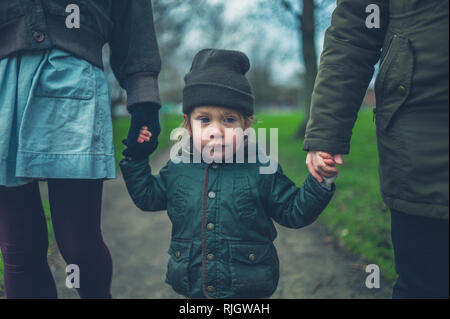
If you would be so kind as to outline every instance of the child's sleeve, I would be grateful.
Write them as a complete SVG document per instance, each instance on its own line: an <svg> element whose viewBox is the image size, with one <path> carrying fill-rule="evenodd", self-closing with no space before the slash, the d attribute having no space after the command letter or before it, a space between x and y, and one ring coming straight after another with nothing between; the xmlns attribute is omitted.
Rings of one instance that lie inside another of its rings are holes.
<svg viewBox="0 0 450 319"><path fill-rule="evenodd" d="M120 84L127 92L127 107L139 103L149 103L160 106L161 105L157 80L161 67L161 60L154 26L152 5L150 0L135 0L131 1L112 1L111 17L113 22L113 28L110 42L111 56L110 61L113 72Z"/></svg>
<svg viewBox="0 0 450 319"><path fill-rule="evenodd" d="M265 194L267 211L276 222L286 227L293 228L300 228L308 225L314 222L325 208L331 199L333 195L335 188L333 183L331 189L321 186L311 174L308 175L302 187L297 187L283 172L280 165L278 165L278 170L273 174L266 176L265 181Z"/></svg>
<svg viewBox="0 0 450 319"><path fill-rule="evenodd" d="M168 169L168 165L161 169L159 175L152 175L150 166L147 159L143 160L132 160L122 159L119 164L127 189L133 201L137 207L144 211L155 211L166 210L167 203L166 190L166 186Z"/></svg>

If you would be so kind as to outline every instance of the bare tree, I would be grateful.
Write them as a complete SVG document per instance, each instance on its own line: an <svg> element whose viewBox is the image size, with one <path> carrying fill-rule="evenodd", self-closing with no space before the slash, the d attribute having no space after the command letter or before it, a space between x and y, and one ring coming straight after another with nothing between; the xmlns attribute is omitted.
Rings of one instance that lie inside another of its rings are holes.
<svg viewBox="0 0 450 319"><path fill-rule="evenodd" d="M153 0L153 6L155 27L162 59L162 70L159 80L163 100L167 100L173 102L180 102L183 83L183 77L187 70L194 54L201 48L214 45L221 42L224 36L226 26L223 19L224 7L224 3L211 3L207 0ZM199 37L194 35L199 33Z"/></svg>
<svg viewBox="0 0 450 319"><path fill-rule="evenodd" d="M272 17L277 17L280 22L286 27L295 29L297 33L300 48L299 55L300 60L304 66L305 70L304 75L304 88L305 92L303 101L305 114L305 119L298 129L297 136L304 137L311 103L311 97L314 86L315 79L317 75L318 67L317 63L316 38L318 26L324 21L317 19L317 12L332 4L335 0L282 0L278 1L266 0L264 2L266 7L268 6L272 13Z"/></svg>
<svg viewBox="0 0 450 319"><path fill-rule="evenodd" d="M317 56L315 44L315 13L314 15L315 5L314 0L299 0L302 4L302 12L296 11L289 0L282 0L281 4L289 13L293 15L296 22L300 41L301 41L302 55L305 68L305 79L306 99L305 103L306 119L301 125L297 133L300 138L304 136L306 129L306 124L309 117L309 113L311 102L311 95L313 90L315 79L317 75Z"/></svg>

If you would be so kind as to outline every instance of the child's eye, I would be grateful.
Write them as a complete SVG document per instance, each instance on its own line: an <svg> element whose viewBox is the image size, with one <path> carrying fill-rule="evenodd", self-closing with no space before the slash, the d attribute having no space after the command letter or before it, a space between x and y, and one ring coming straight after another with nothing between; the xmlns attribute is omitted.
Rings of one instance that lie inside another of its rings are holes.
<svg viewBox="0 0 450 319"><path fill-rule="evenodd" d="M225 123L233 123L235 120L236 119L232 117L228 117L226 118L225 119Z"/></svg>
<svg viewBox="0 0 450 319"><path fill-rule="evenodd" d="M199 117L201 118L197 119L201 121L201 123L208 123L209 122L209 118L205 117Z"/></svg>

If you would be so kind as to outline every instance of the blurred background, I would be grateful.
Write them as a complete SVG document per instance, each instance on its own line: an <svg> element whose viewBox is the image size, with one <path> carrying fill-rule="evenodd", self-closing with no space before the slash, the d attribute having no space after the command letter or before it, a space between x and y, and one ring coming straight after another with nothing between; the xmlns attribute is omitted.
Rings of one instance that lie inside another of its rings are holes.
<svg viewBox="0 0 450 319"><path fill-rule="evenodd" d="M195 53L204 48L216 48L240 50L246 53L252 62L248 76L253 88L258 112L278 112L301 111L307 114L325 31L331 20L331 14L335 6L334 0L216 0L153 0L154 17L158 40L163 63L159 81L162 98L164 104L163 113L175 112L181 110L181 93L184 85L183 78L188 71ZM122 106L126 95L119 87L109 67L106 67L111 89L112 103L115 115L126 115L126 111ZM104 64L108 66L108 47L105 45ZM371 91L366 100L371 105L374 101ZM304 126L299 128L299 137L304 135Z"/></svg>

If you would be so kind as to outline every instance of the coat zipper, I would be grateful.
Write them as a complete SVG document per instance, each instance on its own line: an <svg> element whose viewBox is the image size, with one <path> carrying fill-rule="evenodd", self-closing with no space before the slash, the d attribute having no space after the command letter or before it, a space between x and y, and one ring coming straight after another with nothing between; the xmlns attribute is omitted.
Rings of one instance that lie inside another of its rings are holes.
<svg viewBox="0 0 450 319"><path fill-rule="evenodd" d="M384 64L384 63L388 57L390 53L392 46L393 41L397 36L395 33L390 40L389 43L386 53L381 59L380 66L378 72L379 73L380 73ZM376 110L376 106L373 110L373 121L375 124Z"/></svg>
<svg viewBox="0 0 450 319"><path fill-rule="evenodd" d="M206 298L211 299L207 291L206 286L206 210L207 196L206 196L208 184L210 163L209 165L208 163L205 169L203 189L202 198L202 222L201 226L202 238L202 289L204 294Z"/></svg>
<svg viewBox="0 0 450 319"><path fill-rule="evenodd" d="M380 64L379 72L381 71L382 67L388 56L390 52L392 47L392 43L395 37L396 38L397 36L398 35L394 34L389 43L389 45L387 49L386 53L382 58Z"/></svg>

